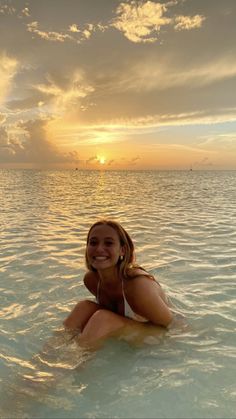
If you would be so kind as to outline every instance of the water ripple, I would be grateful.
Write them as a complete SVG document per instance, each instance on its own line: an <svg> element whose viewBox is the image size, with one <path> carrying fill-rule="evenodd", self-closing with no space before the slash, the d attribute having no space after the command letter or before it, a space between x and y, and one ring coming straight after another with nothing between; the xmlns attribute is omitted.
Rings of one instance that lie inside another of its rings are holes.
<svg viewBox="0 0 236 419"><path fill-rule="evenodd" d="M235 379L232 366L235 358L236 300L236 191L235 172L112 172L30 171L0 171L0 189L2 206L0 216L1 241L0 254L1 304L0 351L3 390L9 386L8 396L20 394L20 386L26 379L25 395L19 396L18 414L27 405L31 394L33 411L44 417L113 417L138 417L157 417L157 406L160 417L235 417ZM85 238L90 224L102 217L109 217L121 222L135 241L137 261L154 274L166 290L176 310L185 317L185 326L181 324L156 340L151 335L142 348L134 348L126 342L111 342L99 352L87 368L76 370L84 358L75 344L68 345L58 334L51 337L76 302L88 295L83 286ZM57 377L57 387L50 393L51 377ZM42 350L43 344L51 342L50 350ZM40 381L42 394L34 390ZM9 405L13 406L14 396Z"/></svg>

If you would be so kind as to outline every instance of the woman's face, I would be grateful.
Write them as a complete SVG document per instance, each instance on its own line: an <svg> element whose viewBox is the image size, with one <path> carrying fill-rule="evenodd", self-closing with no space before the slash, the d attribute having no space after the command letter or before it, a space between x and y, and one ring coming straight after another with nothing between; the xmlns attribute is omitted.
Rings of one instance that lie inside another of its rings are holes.
<svg viewBox="0 0 236 419"><path fill-rule="evenodd" d="M111 226L105 225L97 225L93 227L89 235L87 247L87 255L88 261L91 266L97 270L102 270L110 268L116 265L121 255L124 255L124 248L121 246L119 237L117 232Z"/></svg>

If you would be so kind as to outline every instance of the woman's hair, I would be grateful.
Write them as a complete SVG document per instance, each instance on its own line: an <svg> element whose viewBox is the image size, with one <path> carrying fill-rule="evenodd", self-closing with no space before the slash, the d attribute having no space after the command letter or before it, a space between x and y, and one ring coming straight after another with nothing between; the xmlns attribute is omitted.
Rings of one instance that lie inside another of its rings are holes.
<svg viewBox="0 0 236 419"><path fill-rule="evenodd" d="M120 241L120 245L125 248L123 260L119 259L118 264L118 270L120 275L126 279L130 278L128 271L133 268L137 268L144 269L139 266L135 264L134 244L128 233L126 231L118 222L110 220L101 220L94 223L89 230L87 237L87 244L88 246L89 237L92 229L96 226L101 225L105 225L109 226L114 229L117 233ZM86 264L87 268L91 271L96 271L96 269L91 266L88 260L87 253L87 248L86 250Z"/></svg>

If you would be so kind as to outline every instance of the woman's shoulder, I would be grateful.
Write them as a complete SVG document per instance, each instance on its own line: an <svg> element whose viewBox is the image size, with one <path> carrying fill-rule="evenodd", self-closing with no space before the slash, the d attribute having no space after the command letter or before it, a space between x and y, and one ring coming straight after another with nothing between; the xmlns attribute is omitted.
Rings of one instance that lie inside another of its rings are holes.
<svg viewBox="0 0 236 419"><path fill-rule="evenodd" d="M96 294L97 290L98 278L98 274L96 273L97 272L87 271L84 276L83 280L86 287L91 293Z"/></svg>
<svg viewBox="0 0 236 419"><path fill-rule="evenodd" d="M142 301L142 297L146 295L147 292L154 292L154 294L159 296L165 303L167 305L169 305L167 297L164 290L161 285L154 276L150 274L146 271L141 268L133 270L129 277L133 280L125 280L125 291L128 297L132 301L135 303L137 297Z"/></svg>
<svg viewBox="0 0 236 419"><path fill-rule="evenodd" d="M154 280L156 279L143 268L139 266L137 266L133 265L135 266L131 266L127 269L127 273L128 279L132 279L140 277L146 277L150 279Z"/></svg>
<svg viewBox="0 0 236 419"><path fill-rule="evenodd" d="M157 286L161 297L165 300L165 294L160 283L159 283L153 275L148 272L143 268L138 266L133 266L135 267L130 267L127 273L128 279L127 277L125 283L126 289L127 291L134 292L135 289L145 289L146 286L150 287L155 287Z"/></svg>

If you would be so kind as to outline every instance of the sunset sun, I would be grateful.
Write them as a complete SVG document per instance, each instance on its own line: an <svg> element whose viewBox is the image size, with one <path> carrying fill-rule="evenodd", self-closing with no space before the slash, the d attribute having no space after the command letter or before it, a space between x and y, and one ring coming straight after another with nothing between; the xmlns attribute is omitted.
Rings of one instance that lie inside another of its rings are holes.
<svg viewBox="0 0 236 419"><path fill-rule="evenodd" d="M99 163L103 165L104 163L105 165L106 160L107 159L103 156L102 156L98 158Z"/></svg>

